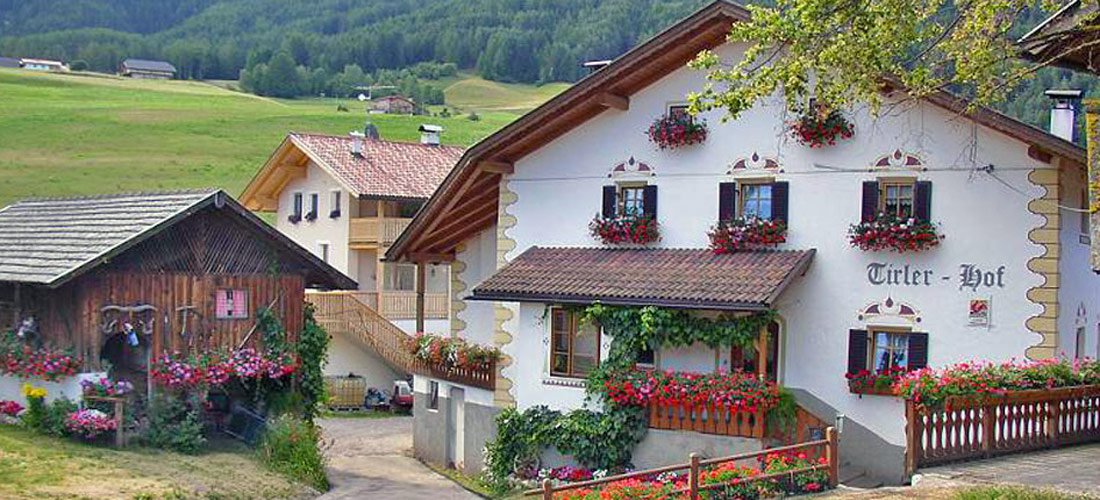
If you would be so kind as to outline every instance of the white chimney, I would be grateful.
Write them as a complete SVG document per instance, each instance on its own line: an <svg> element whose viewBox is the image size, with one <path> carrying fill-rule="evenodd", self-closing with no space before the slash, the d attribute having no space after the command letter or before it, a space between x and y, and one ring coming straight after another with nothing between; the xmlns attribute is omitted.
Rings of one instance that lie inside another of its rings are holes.
<svg viewBox="0 0 1100 500"><path fill-rule="evenodd" d="M421 144L430 145L440 145L440 136L443 131L443 127L436 125L424 124L419 127L419 131L421 132Z"/></svg>
<svg viewBox="0 0 1100 500"><path fill-rule="evenodd" d="M1052 100L1052 105L1049 130L1051 134L1071 142L1075 139L1077 105L1082 96L1082 90L1048 90L1044 94Z"/></svg>
<svg viewBox="0 0 1100 500"><path fill-rule="evenodd" d="M587 61L582 64L583 67L587 69L589 73L593 73L611 64L613 60L594 60L592 61Z"/></svg>
<svg viewBox="0 0 1100 500"><path fill-rule="evenodd" d="M363 133L356 131L349 133L352 140L351 155L358 157L364 157L364 141L365 137Z"/></svg>

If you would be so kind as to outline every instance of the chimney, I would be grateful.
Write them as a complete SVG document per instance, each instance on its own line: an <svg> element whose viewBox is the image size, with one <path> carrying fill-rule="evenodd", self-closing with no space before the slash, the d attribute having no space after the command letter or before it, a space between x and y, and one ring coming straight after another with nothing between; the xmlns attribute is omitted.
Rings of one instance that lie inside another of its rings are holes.
<svg viewBox="0 0 1100 500"><path fill-rule="evenodd" d="M373 140L380 140L380 133L378 128L372 123L368 121L365 125L364 130L364 134L366 138Z"/></svg>
<svg viewBox="0 0 1100 500"><path fill-rule="evenodd" d="M352 140L351 154L356 157L360 157L360 158L364 156L364 141L365 137L364 134L357 131L354 131L349 134Z"/></svg>
<svg viewBox="0 0 1100 500"><path fill-rule="evenodd" d="M1071 142L1075 139L1077 105L1082 96L1082 90L1049 90L1044 93L1052 102L1050 118L1049 133Z"/></svg>
<svg viewBox="0 0 1100 500"><path fill-rule="evenodd" d="M421 144L438 146L440 143L440 136L444 129L441 126L428 124L424 124L419 127L419 131L421 132Z"/></svg>
<svg viewBox="0 0 1100 500"><path fill-rule="evenodd" d="M587 61L583 63L583 67L588 68L589 73L593 73L611 64L613 62L610 60L596 60L592 61Z"/></svg>

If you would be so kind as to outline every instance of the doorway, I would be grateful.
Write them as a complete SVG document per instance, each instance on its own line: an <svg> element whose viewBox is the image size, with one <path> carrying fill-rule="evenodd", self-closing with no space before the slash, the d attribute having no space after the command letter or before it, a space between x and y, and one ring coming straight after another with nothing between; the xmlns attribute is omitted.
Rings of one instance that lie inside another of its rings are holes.
<svg viewBox="0 0 1100 500"><path fill-rule="evenodd" d="M772 321L751 346L742 346L736 345L731 348L730 361L730 370L738 370L748 373L754 373L762 375L772 382L778 382L780 360L781 326L778 321Z"/></svg>

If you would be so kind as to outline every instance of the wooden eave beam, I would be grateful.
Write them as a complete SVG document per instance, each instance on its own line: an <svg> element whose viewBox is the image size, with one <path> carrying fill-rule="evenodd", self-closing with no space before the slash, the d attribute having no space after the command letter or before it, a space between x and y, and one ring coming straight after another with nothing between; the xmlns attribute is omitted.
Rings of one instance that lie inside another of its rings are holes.
<svg viewBox="0 0 1100 500"><path fill-rule="evenodd" d="M483 180L484 175L479 171L475 169L471 169L470 173L462 181L459 187L455 192L440 209L434 215L429 221L426 227L421 231L420 235L426 235L432 233L443 221L443 215L450 213L453 208L457 205L467 191L476 184L479 180ZM496 181L493 176L489 176L489 179ZM423 236L417 239L422 240Z"/></svg>
<svg viewBox="0 0 1100 500"><path fill-rule="evenodd" d="M1038 146L1034 145L1029 145L1027 153L1030 158L1048 164L1052 163L1053 159L1053 154Z"/></svg>
<svg viewBox="0 0 1100 500"><path fill-rule="evenodd" d="M497 207L497 203L486 202L482 202L481 206L477 207L472 206L468 209L461 212L455 212L463 214L457 218L433 232L426 240L431 241L445 239L450 235L460 231L473 221L478 220L483 217L488 213L496 213ZM425 246L425 248L434 248L434 243ZM490 193L495 195L498 193Z"/></svg>
<svg viewBox="0 0 1100 500"><path fill-rule="evenodd" d="M610 92L602 92L597 95L597 101L602 107L616 109L622 111L629 111L630 101L629 97Z"/></svg>
<svg viewBox="0 0 1100 500"><path fill-rule="evenodd" d="M444 240L433 244L429 250L436 252L446 252L451 251L461 243L489 226L491 222L497 220L497 214L492 211L467 225L465 229L456 233Z"/></svg>
<svg viewBox="0 0 1100 500"><path fill-rule="evenodd" d="M409 254L409 260L418 264L428 264L444 262L453 262L455 257L453 253L439 253L417 252Z"/></svg>
<svg viewBox="0 0 1100 500"><path fill-rule="evenodd" d="M494 174L514 174L514 164L510 162L495 160L487 160L478 163L478 170L482 172Z"/></svg>

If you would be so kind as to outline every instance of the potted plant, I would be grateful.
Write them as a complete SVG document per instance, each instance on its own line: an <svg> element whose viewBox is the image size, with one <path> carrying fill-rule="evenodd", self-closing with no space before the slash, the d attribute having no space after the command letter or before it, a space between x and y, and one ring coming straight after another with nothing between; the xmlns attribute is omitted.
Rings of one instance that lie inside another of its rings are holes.
<svg viewBox="0 0 1100 500"><path fill-rule="evenodd" d="M796 119L788 124L789 129L792 137L802 144L812 148L816 148L835 145L838 139L848 139L854 136L854 125L839 111L829 109L820 105L811 105L808 111L804 112Z"/></svg>
<svg viewBox="0 0 1100 500"><path fill-rule="evenodd" d="M874 218L851 225L848 232L849 241L852 246L865 251L877 251L888 250L900 253L924 251L938 246L943 238L938 232L936 226L930 222L911 218L902 218L889 214L880 214Z"/></svg>
<svg viewBox="0 0 1100 500"><path fill-rule="evenodd" d="M104 433L117 430L117 423L114 418L101 411L93 409L82 409L70 414L65 422L65 426L69 433L86 441L93 442Z"/></svg>
<svg viewBox="0 0 1100 500"><path fill-rule="evenodd" d="M770 220L757 217L749 217L747 218L738 218L718 222L708 233L711 250L716 254L726 254L744 250L766 247L773 247L786 242L787 227L783 221Z"/></svg>
<svg viewBox="0 0 1100 500"><path fill-rule="evenodd" d="M684 146L702 143L706 140L708 131L705 121L697 120L685 112L660 115L648 128L647 133L651 141L661 149L674 149Z"/></svg>
<svg viewBox="0 0 1100 500"><path fill-rule="evenodd" d="M659 224L653 217L629 215L624 216L606 217L598 215L588 224L591 235L606 245L621 245L625 244L644 245L655 242L660 240Z"/></svg>
<svg viewBox="0 0 1100 500"><path fill-rule="evenodd" d="M894 396L893 386L907 371L905 368L895 367L882 371L877 371L861 370L858 372L846 374L850 392L855 394L866 395Z"/></svg>

